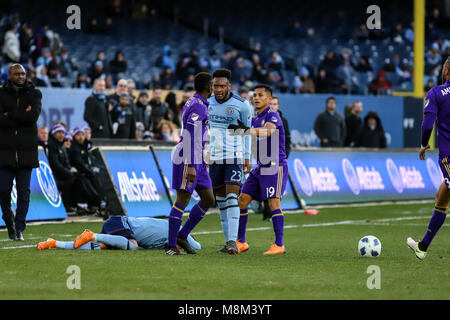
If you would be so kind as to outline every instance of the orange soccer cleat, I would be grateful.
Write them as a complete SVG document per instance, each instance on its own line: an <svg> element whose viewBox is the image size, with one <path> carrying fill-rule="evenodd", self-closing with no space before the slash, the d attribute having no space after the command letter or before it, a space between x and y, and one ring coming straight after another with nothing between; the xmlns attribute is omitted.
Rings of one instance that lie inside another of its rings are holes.
<svg viewBox="0 0 450 320"><path fill-rule="evenodd" d="M42 250L46 249L55 248L56 246L56 240L55 240L51 238L46 239L48 240L38 243L37 248L37 250Z"/></svg>
<svg viewBox="0 0 450 320"><path fill-rule="evenodd" d="M264 255L282 254L285 254L286 252L285 246L279 246L275 244L272 244L269 250L265 252L264 251Z"/></svg>
<svg viewBox="0 0 450 320"><path fill-rule="evenodd" d="M93 238L94 232L91 231L87 229L85 229L83 233L77 237L74 244L74 248L76 249L86 243L90 242L94 240Z"/></svg>
<svg viewBox="0 0 450 320"><path fill-rule="evenodd" d="M237 241L236 244L238 248L238 251L239 253L247 251L249 248L249 246L247 242L243 242Z"/></svg>

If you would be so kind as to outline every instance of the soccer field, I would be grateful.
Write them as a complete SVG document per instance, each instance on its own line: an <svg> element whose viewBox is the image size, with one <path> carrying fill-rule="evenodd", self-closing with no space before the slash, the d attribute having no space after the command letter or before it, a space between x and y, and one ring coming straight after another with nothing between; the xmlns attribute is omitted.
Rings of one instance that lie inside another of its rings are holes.
<svg viewBox="0 0 450 320"><path fill-rule="evenodd" d="M238 300L255 299L259 300L322 299L450 299L450 232L448 223L443 226L430 247L426 261L418 261L405 243L407 235L419 240L423 236L433 209L433 203L396 204L354 207L321 208L318 216L308 216L301 213L285 213L285 241L287 255L263 256L263 252L268 249L274 237L271 223L263 222L260 215L250 214L247 235L250 250L237 256L228 255L215 252L224 242L218 214L207 215L194 231L194 236L204 247L195 255L167 256L160 250L120 251L116 250L94 251L77 251L56 249L37 251L34 245L50 236L60 240L73 240L85 227L98 232L101 227L101 222L29 225L25 233L26 242L7 241L7 231L0 232L0 280L1 284L0 299L229 299ZM374 258L358 257L357 242L363 235L376 235L384 246L380 257ZM70 265L79 265L81 289L67 289L67 280L71 275L65 272ZM368 289L367 280L372 275L366 272L371 264L380 267L381 289Z"/></svg>

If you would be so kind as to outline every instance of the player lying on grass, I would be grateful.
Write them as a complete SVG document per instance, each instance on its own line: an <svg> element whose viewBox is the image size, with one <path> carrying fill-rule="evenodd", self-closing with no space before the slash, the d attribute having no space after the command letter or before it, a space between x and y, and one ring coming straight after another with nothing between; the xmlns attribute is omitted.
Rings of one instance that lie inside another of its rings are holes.
<svg viewBox="0 0 450 320"><path fill-rule="evenodd" d="M114 216L105 221L100 233L96 233L86 230L73 241L59 241L50 238L47 241L41 242L36 246L38 250L57 248L73 250L75 249L82 250L117 249L125 250L148 249L163 249L167 242L168 228L168 221L163 219L142 217ZM201 249L201 245L189 235L187 238L190 246L195 250Z"/></svg>
<svg viewBox="0 0 450 320"><path fill-rule="evenodd" d="M234 134L239 134L239 130L243 134L257 136L257 167L251 171L242 188L238 201L240 211L240 215L237 245L240 253L249 249L245 239L245 234L248 217L248 206L253 198L261 202L267 200L272 214L272 221L275 234L275 242L264 255L281 254L286 252L283 242L284 216L281 207L281 199L286 187L288 175L288 168L286 160L285 143L285 133L282 121L278 113L274 111L270 108L270 103L272 99L272 89L267 85L262 84L256 86L254 90L253 102L257 112L257 116L252 119L252 128L246 127L242 122L238 120L238 125L229 125L228 129L234 130Z"/></svg>
<svg viewBox="0 0 450 320"><path fill-rule="evenodd" d="M426 150L430 149L429 141L435 121L436 123L439 151L439 165L444 177L444 180L437 192L436 197L435 207L426 232L422 240L418 242L414 241L411 237L407 238L407 245L414 251L417 258L421 260L425 259L428 247L436 234L445 221L450 197L450 164L449 160L450 154L450 60L448 57L442 69L442 79L444 84L439 86L433 87L427 94L424 107L424 116L422 124L421 145L419 156L421 160L425 160L425 154Z"/></svg>

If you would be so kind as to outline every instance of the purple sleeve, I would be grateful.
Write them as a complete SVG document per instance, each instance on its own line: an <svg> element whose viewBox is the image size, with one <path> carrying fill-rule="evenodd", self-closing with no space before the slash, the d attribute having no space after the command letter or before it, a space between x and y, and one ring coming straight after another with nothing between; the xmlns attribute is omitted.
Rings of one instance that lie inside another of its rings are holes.
<svg viewBox="0 0 450 320"><path fill-rule="evenodd" d="M202 155L203 151L202 147L203 145L202 141L203 137L202 123L205 117L205 113L201 105L197 104L193 104L189 110L187 110L188 114L186 116L186 125L185 130L189 133L190 149L190 159L188 159L188 166L192 167L196 164L201 164L203 159Z"/></svg>
<svg viewBox="0 0 450 320"><path fill-rule="evenodd" d="M426 97L424 108L424 116L421 129L421 146L427 146L433 129L434 123L436 119L438 107L433 88L428 93Z"/></svg>
<svg viewBox="0 0 450 320"><path fill-rule="evenodd" d="M280 117L278 113L276 112L270 112L266 118L266 123L270 123L274 124L277 128L281 126L282 126L282 122Z"/></svg>

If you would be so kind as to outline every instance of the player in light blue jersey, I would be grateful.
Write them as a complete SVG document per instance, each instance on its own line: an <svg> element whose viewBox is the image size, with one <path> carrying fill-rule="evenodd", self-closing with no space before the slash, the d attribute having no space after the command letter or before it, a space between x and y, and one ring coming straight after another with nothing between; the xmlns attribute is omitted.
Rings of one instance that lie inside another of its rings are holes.
<svg viewBox="0 0 450 320"><path fill-rule="evenodd" d="M168 242L168 233L169 225L167 220L163 219L143 217L113 216L104 222L102 229L100 233L95 233L86 229L75 241L58 241L51 238L38 244L37 249L40 250L54 248L88 250L113 249L131 250L142 249L163 249ZM201 245L189 234L187 240L192 248L196 250L201 249Z"/></svg>
<svg viewBox="0 0 450 320"><path fill-rule="evenodd" d="M238 198L244 175L250 172L251 167L250 158L251 138L247 136L231 136L227 127L231 124L237 124L238 120L250 127L252 118L250 104L244 99L230 91L231 70L220 68L213 72L213 95L209 100L208 112L210 123L210 141L207 156L209 167L209 171L217 203L220 210L220 218L226 242L225 246L218 251L231 254L238 254L238 249L236 243L239 226L240 210L238 204Z"/></svg>

